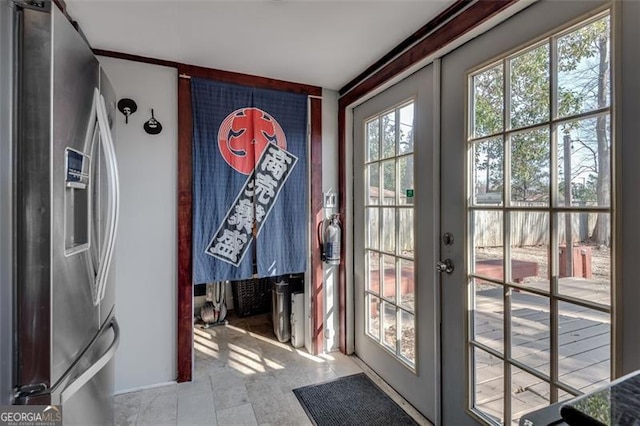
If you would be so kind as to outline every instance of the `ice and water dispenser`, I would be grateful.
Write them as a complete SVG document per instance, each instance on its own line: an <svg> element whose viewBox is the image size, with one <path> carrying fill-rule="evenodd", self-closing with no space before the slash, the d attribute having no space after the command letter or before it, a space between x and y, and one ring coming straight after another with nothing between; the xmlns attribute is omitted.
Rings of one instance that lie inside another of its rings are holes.
<svg viewBox="0 0 640 426"><path fill-rule="evenodd" d="M90 202L89 185L90 157L82 152L70 148L66 148L65 153L65 194L64 198L65 218L64 226L65 242L65 255L69 256L88 249L90 232L89 227Z"/></svg>

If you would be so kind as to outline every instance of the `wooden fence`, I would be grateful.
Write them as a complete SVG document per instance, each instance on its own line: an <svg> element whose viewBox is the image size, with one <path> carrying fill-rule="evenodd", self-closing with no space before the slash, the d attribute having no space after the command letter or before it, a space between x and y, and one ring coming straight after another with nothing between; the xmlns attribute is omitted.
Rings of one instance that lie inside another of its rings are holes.
<svg viewBox="0 0 640 426"><path fill-rule="evenodd" d="M514 213L510 215L511 245L516 246L549 245L549 214L544 212L526 211ZM472 228L476 247L482 247L503 246L503 241L502 229L503 225L502 212L496 211L476 211L470 224ZM594 213L582 212L584 213L571 213L571 224L574 243L585 241L591 237L595 228L598 214ZM559 245L565 244L566 226L566 214L558 214Z"/></svg>
<svg viewBox="0 0 640 426"><path fill-rule="evenodd" d="M537 211L519 211L510 215L511 242L513 246L549 245L549 213ZM494 247L503 245L502 226L503 228L502 211L475 211L470 223L476 247ZM580 212L582 213L558 214L559 245L564 245L566 230L565 224L566 216L570 215L574 244L589 240L593 235L599 213ZM414 251L414 220L404 220L401 215L398 222L400 239L396 243L401 251ZM380 241L380 247L384 247L384 241L392 241L395 237L395 226L384 226ZM374 229L378 229L378 218L371 220L370 226ZM382 210L379 211L382 216Z"/></svg>

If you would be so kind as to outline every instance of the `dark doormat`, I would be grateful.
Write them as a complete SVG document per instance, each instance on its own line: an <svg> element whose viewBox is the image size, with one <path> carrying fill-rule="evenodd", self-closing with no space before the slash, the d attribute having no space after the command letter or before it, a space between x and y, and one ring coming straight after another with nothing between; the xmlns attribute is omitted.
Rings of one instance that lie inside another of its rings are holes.
<svg viewBox="0 0 640 426"><path fill-rule="evenodd" d="M364 426L381 425L387 426L396 425L418 425L410 416L363 373L359 373L316 385L311 385L292 390L314 424L318 426L351 426L360 425Z"/></svg>

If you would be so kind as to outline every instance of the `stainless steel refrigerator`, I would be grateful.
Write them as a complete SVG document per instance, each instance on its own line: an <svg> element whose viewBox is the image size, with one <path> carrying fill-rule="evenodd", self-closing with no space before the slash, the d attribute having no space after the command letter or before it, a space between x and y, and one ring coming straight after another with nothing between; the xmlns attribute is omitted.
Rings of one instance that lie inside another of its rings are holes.
<svg viewBox="0 0 640 426"><path fill-rule="evenodd" d="M0 230L2 262L0 297L2 326L0 333L2 403L25 404L62 404L64 424L113 424L113 358L119 342L119 330L114 314L114 253L119 201L117 164L111 132L116 112L114 91L87 43L51 1L0 1L1 49L0 89L2 97L0 108L0 144L1 226ZM10 327L4 322L9 311Z"/></svg>

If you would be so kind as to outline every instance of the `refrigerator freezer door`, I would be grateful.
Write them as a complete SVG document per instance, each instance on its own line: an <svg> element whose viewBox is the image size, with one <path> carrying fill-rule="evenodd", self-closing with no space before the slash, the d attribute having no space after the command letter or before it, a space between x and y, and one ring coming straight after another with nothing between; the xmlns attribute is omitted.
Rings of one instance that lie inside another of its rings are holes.
<svg viewBox="0 0 640 426"><path fill-rule="evenodd" d="M94 119L91 115L94 99L94 92L99 83L99 65L90 48L56 7L52 7L53 77L53 101L52 118L53 136L51 149L52 165L50 186L52 194L51 227L52 242L51 285L52 313L51 336L52 348L51 357L52 367L51 376L52 386L60 379L96 335L100 327L99 312L93 301L93 276L88 267L89 251L83 251L70 255L66 253L65 241L69 238L65 235L69 205L65 204L65 197L69 191L73 191L76 198L83 198L90 208L90 189L81 190L67 187L65 183L65 150L69 148L84 151L88 125ZM83 221L75 219L78 226L89 226L91 209L85 213L89 216ZM93 184L90 180L89 187Z"/></svg>
<svg viewBox="0 0 640 426"><path fill-rule="evenodd" d="M20 53L18 111L20 116L16 148L16 232L17 363L17 383L21 392L17 402L47 404L60 398L61 392L67 390L68 399L64 411L65 419L83 418L78 424L110 423L101 421L112 413L113 373L110 360L117 345L114 341L115 328L107 325L108 331L103 333L101 317L96 279L101 262L92 260L92 248L111 240L105 235L115 230L106 224L115 218L113 203L117 204L117 196L102 193L117 180L117 174L107 172L116 168L111 143L105 147L101 140L110 138L107 125L96 125L100 113L102 123L108 122L99 87L99 64L88 45L54 4L50 11L20 10L21 37L18 44ZM108 155L101 159L90 154L93 145ZM113 313L113 302L104 311ZM82 412L94 416L89 422Z"/></svg>

